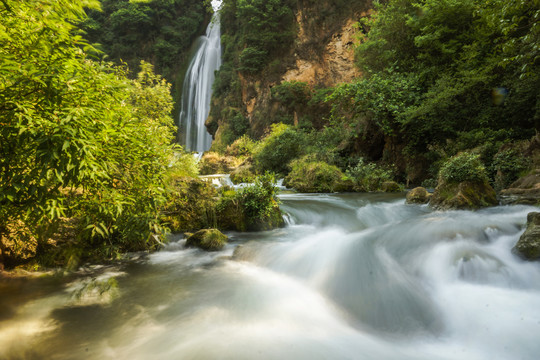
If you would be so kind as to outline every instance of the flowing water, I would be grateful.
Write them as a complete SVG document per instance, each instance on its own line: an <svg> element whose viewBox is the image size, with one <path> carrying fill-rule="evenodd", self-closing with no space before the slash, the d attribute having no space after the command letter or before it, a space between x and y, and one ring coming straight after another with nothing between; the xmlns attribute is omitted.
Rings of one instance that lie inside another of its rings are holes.
<svg viewBox="0 0 540 360"><path fill-rule="evenodd" d="M365 194L317 195L290 194L281 196L288 224L285 228L261 233L232 233L230 242L222 252L208 253L183 247L184 239L175 240L161 252L133 259L117 266L90 268L71 278L48 278L0 283L0 359L389 359L479 359L492 360L537 359L540 351L540 264L523 262L511 254L511 248L522 233L527 213L535 208L523 206L496 207L475 212L461 211L433 212L427 206L405 205L402 195Z"/></svg>
<svg viewBox="0 0 540 360"><path fill-rule="evenodd" d="M219 69L221 65L221 58L220 25L218 12L207 27L206 36L201 36L197 41L195 54L192 59L186 74L183 85L180 118L180 130L183 135L183 142L187 150L191 151L202 152L206 151L211 147L212 138L205 126L205 122L209 114L212 89L212 85L215 78L214 72Z"/></svg>

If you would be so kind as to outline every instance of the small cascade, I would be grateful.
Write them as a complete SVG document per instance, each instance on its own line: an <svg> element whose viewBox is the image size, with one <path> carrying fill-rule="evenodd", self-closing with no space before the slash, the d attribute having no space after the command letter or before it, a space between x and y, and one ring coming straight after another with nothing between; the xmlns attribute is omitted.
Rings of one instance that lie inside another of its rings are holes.
<svg viewBox="0 0 540 360"><path fill-rule="evenodd" d="M211 147L212 138L204 125L209 113L212 90L212 86L215 78L214 72L219 69L221 65L221 44L220 40L221 34L220 27L219 14L216 12L206 30L206 36L201 36L197 41L196 46L197 50L187 70L183 85L181 109L179 123L182 136L182 141L187 151L205 152Z"/></svg>

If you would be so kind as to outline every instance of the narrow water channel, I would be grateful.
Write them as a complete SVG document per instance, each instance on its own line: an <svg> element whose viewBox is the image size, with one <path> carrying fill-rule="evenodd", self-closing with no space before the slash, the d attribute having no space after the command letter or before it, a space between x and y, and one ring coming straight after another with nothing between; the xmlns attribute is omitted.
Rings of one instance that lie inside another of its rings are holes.
<svg viewBox="0 0 540 360"><path fill-rule="evenodd" d="M463 211L433 212L427 206L405 205L403 196L379 194L313 195L281 195L282 208L287 214L287 228L261 233L229 234L232 240L223 252L213 253L184 248L182 239L174 241L159 253L137 257L118 266L89 268L79 276L68 279L49 278L0 282L0 359L394 359L537 359L540 352L540 264L523 262L511 254L510 250L522 233L527 213L536 208L521 206L501 206L474 212Z"/></svg>

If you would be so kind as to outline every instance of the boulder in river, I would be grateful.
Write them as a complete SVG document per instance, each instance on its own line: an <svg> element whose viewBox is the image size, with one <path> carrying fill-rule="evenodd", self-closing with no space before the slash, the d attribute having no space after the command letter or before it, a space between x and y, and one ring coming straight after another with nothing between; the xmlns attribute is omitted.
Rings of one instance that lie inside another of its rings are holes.
<svg viewBox="0 0 540 360"><path fill-rule="evenodd" d="M517 255L526 260L540 260L540 212L530 212L527 217L527 228L518 241L512 250L513 253Z"/></svg>
<svg viewBox="0 0 540 360"><path fill-rule="evenodd" d="M468 210L473 210L485 207L494 206L498 204L495 191L487 181L482 182L465 181L458 183L454 183L440 182L431 198L429 203L434 209L441 210L461 209Z"/></svg>
<svg viewBox="0 0 540 360"><path fill-rule="evenodd" d="M188 237L186 243L186 247L196 247L206 251L217 251L222 250L226 243L227 243L228 237L216 229L202 229Z"/></svg>
<svg viewBox="0 0 540 360"><path fill-rule="evenodd" d="M409 204L427 204L431 198L432 194L427 191L428 190L423 187L416 187L408 192L406 196L406 203Z"/></svg>

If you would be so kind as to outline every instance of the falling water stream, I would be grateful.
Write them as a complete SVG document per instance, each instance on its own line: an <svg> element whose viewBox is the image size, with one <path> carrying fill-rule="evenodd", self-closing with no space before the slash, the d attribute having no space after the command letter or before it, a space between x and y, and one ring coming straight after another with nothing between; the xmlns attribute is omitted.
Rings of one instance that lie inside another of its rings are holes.
<svg viewBox="0 0 540 360"><path fill-rule="evenodd" d="M219 69L221 65L221 37L219 16L218 12L216 12L207 28L205 36L201 36L197 41L196 46L196 51L187 70L183 85L180 118L180 130L184 137L184 144L187 150L191 151L202 152L209 150L212 140L211 136L206 129L205 122L209 114L212 90L212 86L215 78L214 72Z"/></svg>
<svg viewBox="0 0 540 360"><path fill-rule="evenodd" d="M350 194L314 195L293 194L280 196L288 224L285 228L261 233L230 233L230 242L222 252L212 253L184 248L184 239L173 240L163 251L150 255L135 254L133 259L114 266L88 268L72 278L0 281L0 359L410 359L479 359L492 360L537 359L540 351L540 264L521 261L510 252L522 232L527 213L536 208L523 206L499 206L475 212L463 211L434 212L425 206L406 205L401 195ZM89 286L94 283L115 284L109 287Z"/></svg>

